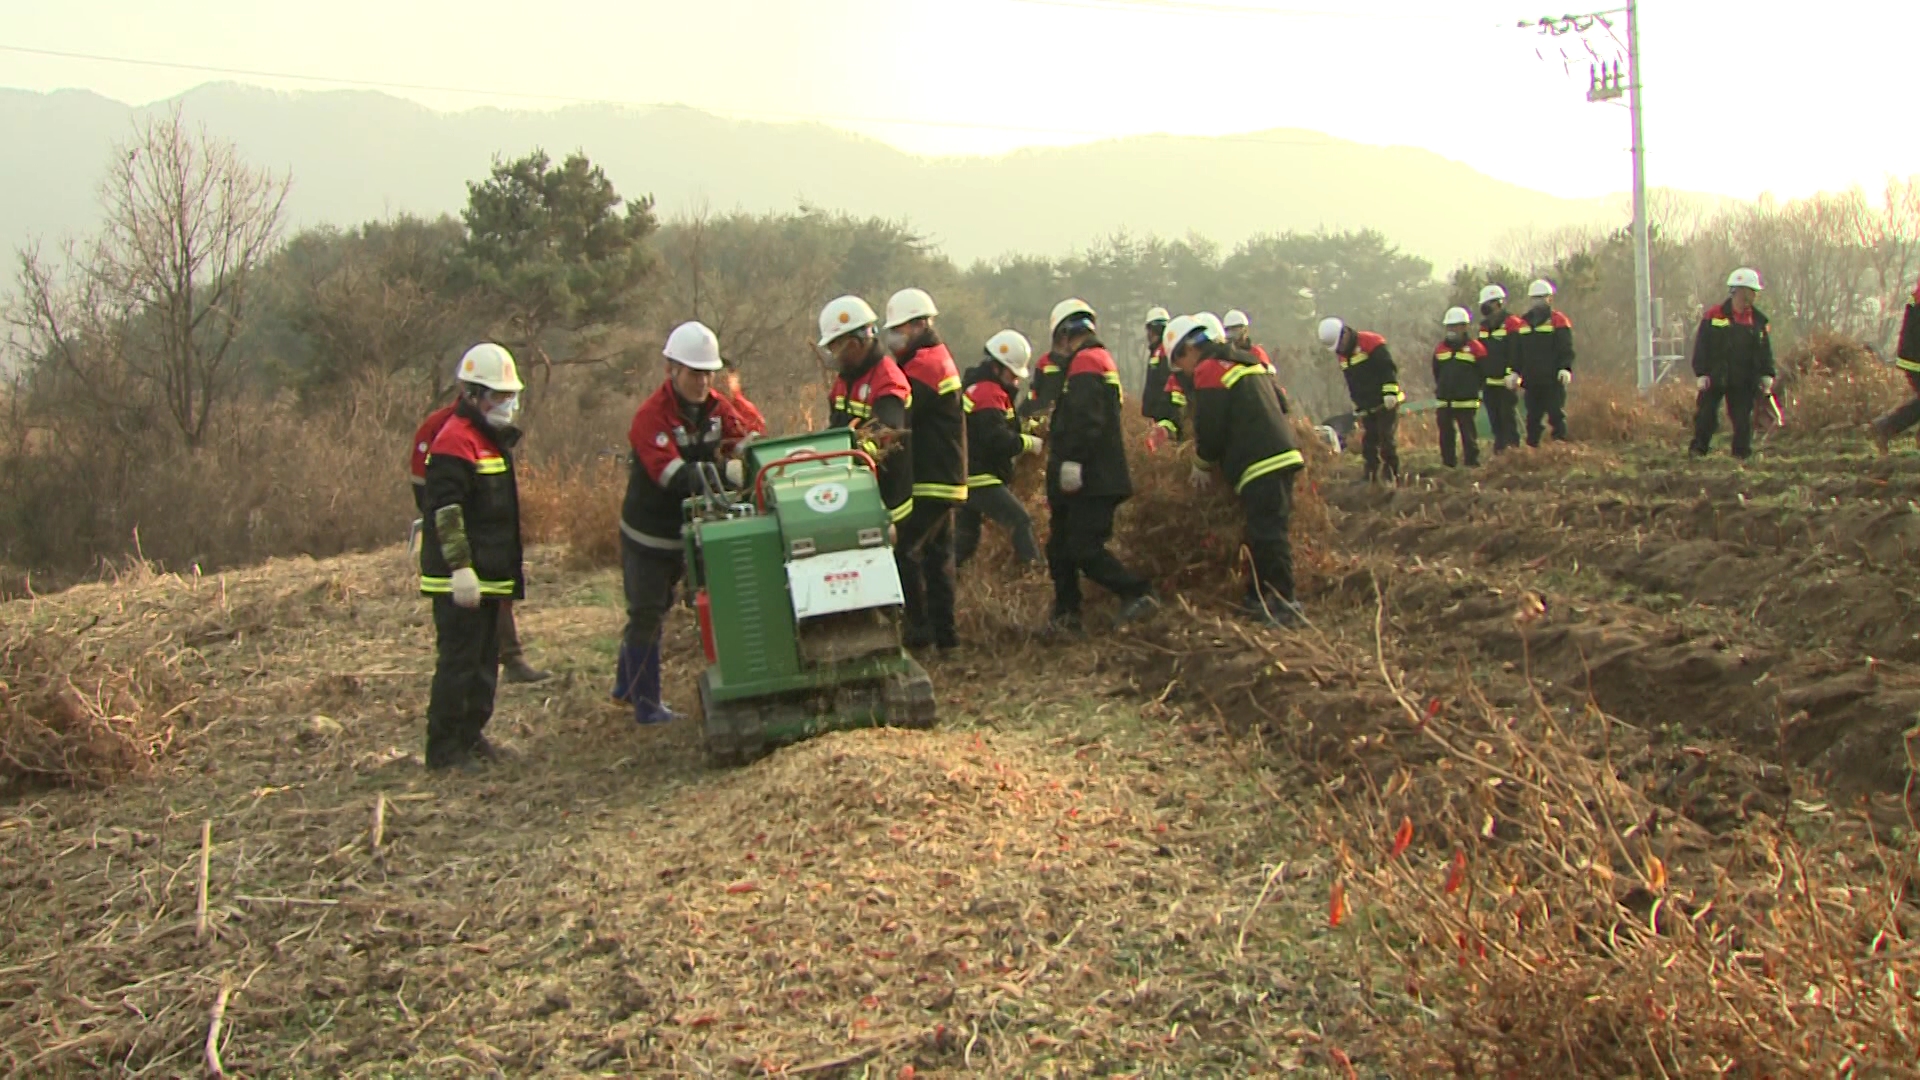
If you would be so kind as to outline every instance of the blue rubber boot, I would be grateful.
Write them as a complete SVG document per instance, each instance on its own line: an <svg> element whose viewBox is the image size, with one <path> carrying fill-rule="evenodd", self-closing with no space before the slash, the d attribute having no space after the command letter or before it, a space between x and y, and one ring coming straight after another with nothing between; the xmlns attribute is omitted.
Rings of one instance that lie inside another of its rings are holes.
<svg viewBox="0 0 1920 1080"><path fill-rule="evenodd" d="M638 669L634 683L633 703L636 723L642 725L653 725L669 723L680 718L661 699L661 661L660 646L656 643L636 660Z"/></svg>
<svg viewBox="0 0 1920 1080"><path fill-rule="evenodd" d="M630 704L634 699L635 680L639 677L642 666L635 651L623 643L619 649L616 679L611 696L613 700L625 704Z"/></svg>

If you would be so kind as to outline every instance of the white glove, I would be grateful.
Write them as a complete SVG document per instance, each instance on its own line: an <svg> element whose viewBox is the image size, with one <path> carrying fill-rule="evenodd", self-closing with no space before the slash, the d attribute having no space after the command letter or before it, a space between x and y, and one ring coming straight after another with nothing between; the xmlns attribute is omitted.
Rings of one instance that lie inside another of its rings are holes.
<svg viewBox="0 0 1920 1080"><path fill-rule="evenodd" d="M1214 475L1211 469L1196 462L1191 472L1189 478L1190 487L1200 491L1212 487Z"/></svg>
<svg viewBox="0 0 1920 1080"><path fill-rule="evenodd" d="M1059 475L1059 486L1064 493L1071 494L1079 492L1083 486L1082 467L1080 463L1070 461L1061 463Z"/></svg>
<svg viewBox="0 0 1920 1080"><path fill-rule="evenodd" d="M740 459L736 458L726 461L724 468L724 480L727 486L739 490L744 484L744 464Z"/></svg>
<svg viewBox="0 0 1920 1080"><path fill-rule="evenodd" d="M1775 381L1774 376L1762 376L1759 381L1759 387L1762 393L1771 394Z"/></svg>
<svg viewBox="0 0 1920 1080"><path fill-rule="evenodd" d="M478 607L481 600L481 587L476 571L470 567L463 567L452 572L450 579L452 600L458 607L470 609Z"/></svg>
<svg viewBox="0 0 1920 1080"><path fill-rule="evenodd" d="M1038 436L1028 435L1022 436L1025 444L1023 452L1028 455L1038 455L1044 452L1044 440Z"/></svg>
<svg viewBox="0 0 1920 1080"><path fill-rule="evenodd" d="M1697 378L1697 390L1700 392L1705 392L1709 390L1712 384L1712 379L1708 376L1702 375Z"/></svg>
<svg viewBox="0 0 1920 1080"><path fill-rule="evenodd" d="M1557 374L1558 381L1564 387L1570 385L1572 378L1572 374L1570 370L1564 369L1560 369Z"/></svg>
<svg viewBox="0 0 1920 1080"><path fill-rule="evenodd" d="M1516 390L1521 386L1521 379L1517 372L1509 371L1504 377L1504 384L1507 390L1511 391Z"/></svg>
<svg viewBox="0 0 1920 1080"><path fill-rule="evenodd" d="M1383 396L1382 407L1389 410L1395 410L1401 402L1400 396L1396 394Z"/></svg>

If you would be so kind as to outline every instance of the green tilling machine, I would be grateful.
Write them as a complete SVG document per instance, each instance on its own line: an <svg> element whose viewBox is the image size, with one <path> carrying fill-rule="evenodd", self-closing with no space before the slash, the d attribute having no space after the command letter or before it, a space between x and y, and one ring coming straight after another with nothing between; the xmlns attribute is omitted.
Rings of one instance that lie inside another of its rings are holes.
<svg viewBox="0 0 1920 1080"><path fill-rule="evenodd" d="M880 496L873 458L855 446L852 430L831 431L753 442L745 452L746 489L737 496L726 491L715 468L703 465L697 495L684 502L689 593L699 621L708 666L699 679L707 751L714 765L744 765L775 748L828 731L872 726L931 727L937 713L931 679L901 645L902 597L885 505Z"/></svg>

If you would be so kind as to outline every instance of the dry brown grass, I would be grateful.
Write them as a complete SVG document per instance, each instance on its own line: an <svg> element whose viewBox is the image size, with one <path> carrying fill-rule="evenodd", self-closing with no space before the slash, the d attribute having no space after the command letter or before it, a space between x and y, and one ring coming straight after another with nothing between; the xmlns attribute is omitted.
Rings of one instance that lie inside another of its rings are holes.
<svg viewBox="0 0 1920 1080"><path fill-rule="evenodd" d="M619 567L621 558L618 524L629 469L609 456L586 462L563 462L530 465L519 477L523 532L528 544L563 544L569 555L569 565L576 568Z"/></svg>
<svg viewBox="0 0 1920 1080"><path fill-rule="evenodd" d="M1883 361L1871 348L1851 338L1829 334L1817 334L1779 360L1779 390L1785 397L1784 415L1789 429L1797 433L1814 434L1859 429L1912 394L1897 368Z"/></svg>

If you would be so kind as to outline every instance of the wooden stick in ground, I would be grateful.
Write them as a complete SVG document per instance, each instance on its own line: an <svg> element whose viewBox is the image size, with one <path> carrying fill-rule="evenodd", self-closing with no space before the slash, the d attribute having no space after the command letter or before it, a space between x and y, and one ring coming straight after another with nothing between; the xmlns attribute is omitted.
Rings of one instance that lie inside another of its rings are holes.
<svg viewBox="0 0 1920 1080"><path fill-rule="evenodd" d="M377 794L371 833L371 849L373 853L378 854L383 844L386 809L386 800L383 792Z"/></svg>
<svg viewBox="0 0 1920 1080"><path fill-rule="evenodd" d="M196 911L196 940L204 940L208 929L210 849L211 845L211 820L203 821L201 838Z"/></svg>
<svg viewBox="0 0 1920 1080"><path fill-rule="evenodd" d="M211 1011L209 1025L204 1047L204 1061L213 1080L225 1080L227 1075L221 1062L219 1054L219 1042L225 1014L232 989L223 983Z"/></svg>
<svg viewBox="0 0 1920 1080"><path fill-rule="evenodd" d="M1286 871L1288 864L1286 860L1282 860L1274 868L1267 877L1254 903L1245 917L1236 939L1235 954L1237 958L1243 956L1244 945L1251 922L1275 884Z"/></svg>

